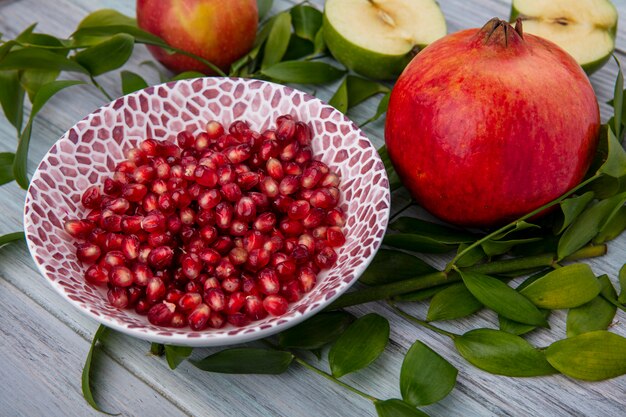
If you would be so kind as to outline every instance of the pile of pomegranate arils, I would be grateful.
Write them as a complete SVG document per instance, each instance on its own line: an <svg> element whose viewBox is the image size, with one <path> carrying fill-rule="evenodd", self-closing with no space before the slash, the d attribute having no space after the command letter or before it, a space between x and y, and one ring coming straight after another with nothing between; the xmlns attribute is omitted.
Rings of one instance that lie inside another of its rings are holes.
<svg viewBox="0 0 626 417"><path fill-rule="evenodd" d="M108 287L108 301L117 308L134 308L138 314L146 314L151 324L179 328L187 326L194 330L223 327L227 322L235 326L242 326L269 315L280 316L286 312L289 303L297 301L314 287L319 271L333 266L338 257L334 249L344 244L344 213L337 206L339 198L339 177L320 161L313 159L311 147L312 133L308 125L284 114L276 120L276 129L259 133L251 130L245 121L234 121L227 130L217 121L208 122L204 131L195 136L185 130L177 135L177 144L148 138L126 153L127 160L118 164L112 177L105 179L102 190L97 186L89 187L82 196L83 207L91 210L84 219L65 220L65 231L83 242L77 243L76 258L89 265L85 273L86 282Z"/></svg>

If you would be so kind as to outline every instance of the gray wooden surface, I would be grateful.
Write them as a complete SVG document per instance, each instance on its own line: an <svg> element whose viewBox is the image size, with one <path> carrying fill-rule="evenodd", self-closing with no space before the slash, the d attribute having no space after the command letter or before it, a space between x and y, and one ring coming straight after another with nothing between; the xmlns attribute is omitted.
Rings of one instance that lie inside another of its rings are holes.
<svg viewBox="0 0 626 417"><path fill-rule="evenodd" d="M289 416L300 417L323 416L358 417L375 415L371 403L297 366L280 376L233 376L204 373L185 363L172 373L163 360L147 355L148 343L114 334L96 366L99 382L95 389L96 397L105 409L129 416ZM82 365L97 323L83 316L56 294L37 271L23 243L0 249L0 416L77 416L98 415L82 399L80 384ZM598 383L583 383L561 376L521 379L494 376L475 369L459 358L448 339L416 327L397 317L384 304L376 303L351 309L357 314L375 311L390 319L392 326L392 342L382 357L366 370L344 378L350 383L380 398L399 397L398 378L403 353L417 339L422 340L453 363L460 370L457 388L446 399L425 409L432 416L582 416L615 417L626 415L626 377ZM0 0L0 31L10 38L35 21L39 22L38 30L60 36L68 36L81 18L96 8L111 7L130 15L134 14L134 2L129 0L104 0L97 2L85 0ZM57 95L41 112L34 127L29 166L31 174L47 150L65 130L105 101L95 88L86 86L69 89ZM491 17L508 17L511 0L440 0L450 32L480 26ZM21 229L24 191L12 184L0 187L0 234ZM611 243L609 256L590 262L596 274L607 273L615 281L617 272L626 259L626 235ZM617 66L611 63L591 77L605 120L610 110L605 103L611 96ZM552 317L553 331L538 331L529 338L534 344L545 345L564 336L564 314L560 312ZM487 311L472 319L441 324L446 329L461 332L477 326L495 327L495 316ZM138 47L126 68L147 75L151 82L157 82L156 72L139 63L151 57L143 47ZM13 129L3 118L0 122L0 151L14 151L17 143ZM617 56L626 64L626 20L620 19ZM350 113L355 121L363 121L374 112L375 103L365 103ZM382 144L383 121L366 126L365 131L377 146ZM100 81L108 91L120 94L119 74L102 76ZM395 215L409 198L403 189L394 194ZM619 313L613 325L614 331L626 336L625 314ZM316 89L319 98L328 99L335 85ZM273 13L297 1L277 0ZM626 1L613 0L621 13L626 17ZM425 306L406 306L411 311L424 316ZM201 357L214 350L197 348L193 356ZM444 258L431 257L432 262L443 266ZM320 8L324 1L316 0Z"/></svg>

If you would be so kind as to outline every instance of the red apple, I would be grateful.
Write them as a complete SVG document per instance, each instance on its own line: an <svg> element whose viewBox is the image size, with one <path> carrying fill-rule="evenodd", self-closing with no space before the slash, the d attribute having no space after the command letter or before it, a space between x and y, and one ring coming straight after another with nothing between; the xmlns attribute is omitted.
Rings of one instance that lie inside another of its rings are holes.
<svg viewBox="0 0 626 417"><path fill-rule="evenodd" d="M137 21L140 28L160 37L171 46L187 51L204 58L227 72L231 63L247 53L252 48L256 35L258 20L257 0L137 0ZM152 54L165 66L175 72L198 71L210 74L211 70L205 65L195 59L179 54L170 54L158 47L148 46Z"/></svg>
<svg viewBox="0 0 626 417"><path fill-rule="evenodd" d="M599 110L596 97L588 78L573 58L555 44L530 34L523 34L519 20L515 29L506 22L494 18L481 29L471 29L452 34L430 45L417 55L400 76L391 94L385 130L385 138L390 158L403 182L420 205L436 216L451 223L468 226L494 226L515 219L558 197L581 181L590 164L596 148L600 126Z"/></svg>

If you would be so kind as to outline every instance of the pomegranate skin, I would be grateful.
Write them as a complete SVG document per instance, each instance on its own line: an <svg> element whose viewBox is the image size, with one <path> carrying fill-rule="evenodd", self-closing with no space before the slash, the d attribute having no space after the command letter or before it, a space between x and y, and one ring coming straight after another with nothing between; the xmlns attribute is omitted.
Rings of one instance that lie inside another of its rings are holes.
<svg viewBox="0 0 626 417"><path fill-rule="evenodd" d="M456 225L482 227L497 226L521 216L560 196L581 181L590 165L597 145L600 123L598 103L589 79L574 59L556 45L541 38L516 31L508 23L493 19L484 28L465 30L445 37L427 47L414 58L401 75L391 94L385 129L385 140L391 160L400 177L419 204L439 218Z"/></svg>

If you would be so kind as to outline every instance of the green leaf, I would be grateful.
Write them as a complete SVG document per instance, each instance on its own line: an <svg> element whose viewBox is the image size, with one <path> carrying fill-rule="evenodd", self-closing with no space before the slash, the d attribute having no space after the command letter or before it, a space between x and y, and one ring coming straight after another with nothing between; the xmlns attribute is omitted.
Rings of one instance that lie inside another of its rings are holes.
<svg viewBox="0 0 626 417"><path fill-rule="evenodd" d="M540 226L521 220L523 221L517 221L513 229L510 229L500 233L493 237L492 240L501 240L508 236L517 232L529 229L540 229Z"/></svg>
<svg viewBox="0 0 626 417"><path fill-rule="evenodd" d="M293 361L294 357L290 352L269 349L247 348L234 348L223 350L198 361L189 361L195 366L202 370L211 372L235 374L279 374L285 372Z"/></svg>
<svg viewBox="0 0 626 417"><path fill-rule="evenodd" d="M277 16L271 28L264 50L264 54L261 67L262 69L266 69L281 61L288 47L291 34L291 15L287 12L283 12Z"/></svg>
<svg viewBox="0 0 626 417"><path fill-rule="evenodd" d="M594 193L590 191L579 196L567 198L559 204L563 214L563 220L561 226L556 234L561 234L583 211L594 198Z"/></svg>
<svg viewBox="0 0 626 417"><path fill-rule="evenodd" d="M14 180L13 171L13 167L15 156L15 154L10 152L2 152L0 155L0 185L5 184Z"/></svg>
<svg viewBox="0 0 626 417"><path fill-rule="evenodd" d="M345 114L349 108L348 87L348 76L342 82L335 93L327 103L332 106L341 112Z"/></svg>
<svg viewBox="0 0 626 417"><path fill-rule="evenodd" d="M12 40L4 43L5 44L0 45L0 62L12 49L12 48L18 45L18 43Z"/></svg>
<svg viewBox="0 0 626 417"><path fill-rule="evenodd" d="M619 273L620 293L620 294L618 298L618 302L624 304L626 304L626 264L620 269Z"/></svg>
<svg viewBox="0 0 626 417"><path fill-rule="evenodd" d="M366 367L379 357L384 350L389 340L389 322L383 317L375 313L371 313L361 317L351 324L345 332L338 338L329 351L329 363L332 373L335 377L339 377Z"/></svg>
<svg viewBox="0 0 626 417"><path fill-rule="evenodd" d="M92 76L100 75L118 68L125 64L132 54L134 46L134 38L127 34L122 33L114 36L100 43L94 45L77 53L75 56L76 61L88 70Z"/></svg>
<svg viewBox="0 0 626 417"><path fill-rule="evenodd" d="M257 0L257 6L258 10L259 20L262 20L267 14L271 9L273 5L273 0Z"/></svg>
<svg viewBox="0 0 626 417"><path fill-rule="evenodd" d="M403 361L400 376L400 388L403 400L411 405L415 406L432 404L439 401L447 396L451 392L455 385L458 372L456 368L429 347L418 340L411 347L406 354Z"/></svg>
<svg viewBox="0 0 626 417"><path fill-rule="evenodd" d="M326 50L326 46L323 34L323 26L317 33L314 40L314 53L317 54L321 54L325 52Z"/></svg>
<svg viewBox="0 0 626 417"><path fill-rule="evenodd" d="M486 306L501 315L512 320L522 323L540 326L548 328L548 324L544 316L531 301L503 282L497 279L482 274L466 271L464 272L459 272L468 290L481 302Z"/></svg>
<svg viewBox="0 0 626 417"><path fill-rule="evenodd" d="M430 303L427 315L427 321L437 321L457 319L470 315L482 309L483 304L475 298L463 283L456 283L443 290L438 292L433 298Z"/></svg>
<svg viewBox="0 0 626 417"><path fill-rule="evenodd" d="M313 350L321 348L329 343L334 342L348 327L355 319L353 315L349 313L341 311L336 311L332 312L323 312L318 314L298 325L283 332L278 335L278 345L284 348L291 348Z"/></svg>
<svg viewBox="0 0 626 417"><path fill-rule="evenodd" d="M105 414L112 415L120 415L118 414L112 414L102 410L98 405L95 400L92 393L90 380L91 378L91 367L97 342L99 341L103 342L109 329L101 324L94 335L83 369L81 382L83 396L90 406L96 410Z"/></svg>
<svg viewBox="0 0 626 417"><path fill-rule="evenodd" d="M164 350L167 362L169 366L172 370L176 369L183 361L191 355L193 348L191 347L183 346L165 345Z"/></svg>
<svg viewBox="0 0 626 417"><path fill-rule="evenodd" d="M598 330L555 342L546 349L546 356L551 365L565 375L575 378L588 381L600 381L620 376L626 374L626 338L603 330Z"/></svg>
<svg viewBox="0 0 626 417"><path fill-rule="evenodd" d="M621 137L622 119L622 114L623 100L624 80L621 66L619 61L617 57L613 56L616 62L618 68L618 72L614 89L614 97L613 101L614 113L614 129L616 137Z"/></svg>
<svg viewBox="0 0 626 417"><path fill-rule="evenodd" d="M606 160L597 172L614 178L618 178L626 176L626 152L620 143L612 129L608 129L608 155Z"/></svg>
<svg viewBox="0 0 626 417"><path fill-rule="evenodd" d="M461 257L456 263L458 267L467 267L475 265L481 261L486 258L486 254L480 245L472 248ZM461 243L457 250L457 255L463 251L470 245L466 243Z"/></svg>
<svg viewBox="0 0 626 417"><path fill-rule="evenodd" d="M526 377L548 375L556 372L548 362L543 353L535 348L521 337L502 331L490 329L474 329L454 339L455 346L461 355L473 365L492 374L516 377Z"/></svg>
<svg viewBox="0 0 626 417"><path fill-rule="evenodd" d="M386 86L378 82L357 76L353 75L348 75L348 86L349 108L352 108L371 97L377 94L390 92L390 89Z"/></svg>
<svg viewBox="0 0 626 417"><path fill-rule="evenodd" d="M25 239L25 235L23 231L18 231L20 232L15 232L7 234L0 236L0 246L3 246L10 243Z"/></svg>
<svg viewBox="0 0 626 417"><path fill-rule="evenodd" d="M320 29L322 25L322 13L315 8L305 4L301 4L291 8L291 14L295 34L299 37L314 42L316 34Z"/></svg>
<svg viewBox="0 0 626 417"><path fill-rule="evenodd" d="M580 334L598 330L606 330L613 320L616 313L617 307L605 299L601 294L590 301L578 307L570 309L567 316L566 329L567 337L572 337ZM603 289L611 299L615 299L617 295L608 277L605 275L598 279Z"/></svg>
<svg viewBox="0 0 626 417"><path fill-rule="evenodd" d="M403 401L398 399L390 399L382 401L378 400L374 402L378 417L428 417L428 415Z"/></svg>
<svg viewBox="0 0 626 417"><path fill-rule="evenodd" d="M60 70L46 70L31 69L22 71L20 78L20 83L27 93L31 102L33 101L36 94L42 86L56 80L60 74Z"/></svg>
<svg viewBox="0 0 626 417"><path fill-rule="evenodd" d="M516 335L521 335L526 334L536 329L537 326L520 323L499 315L498 317L500 330ZM547 320L550 315L551 311L549 310L540 309L546 320Z"/></svg>
<svg viewBox="0 0 626 417"><path fill-rule="evenodd" d="M386 113L389 103L391 91L383 96L377 108L377 110L375 114L360 125L361 128L377 120L385 113Z"/></svg>
<svg viewBox="0 0 626 417"><path fill-rule="evenodd" d="M391 192L401 187L401 182L393 166L387 151L386 145L382 145L378 150L379 155L384 164L387 175L389 181L389 185Z"/></svg>
<svg viewBox="0 0 626 417"><path fill-rule="evenodd" d="M293 35L291 35L287 49L282 59L285 61L298 60L311 55L313 52L313 45L311 42Z"/></svg>
<svg viewBox="0 0 626 417"><path fill-rule="evenodd" d="M399 217L390 224L389 228L396 231L424 236L445 244L450 244L471 243L480 237L471 233L455 229L439 224L411 217Z"/></svg>
<svg viewBox="0 0 626 417"><path fill-rule="evenodd" d="M0 71L0 103L6 118L15 128L19 134L22 128L23 120L23 112L25 92L19 81L19 73L16 69L12 71Z"/></svg>
<svg viewBox="0 0 626 417"><path fill-rule="evenodd" d="M398 295L391 298L395 301L408 302L423 301L432 297L438 293L449 287L456 284L445 284L447 285L442 285L425 289Z"/></svg>
<svg viewBox="0 0 626 417"><path fill-rule="evenodd" d="M133 72L127 70L121 72L122 92L125 95L148 87L148 83L139 75Z"/></svg>
<svg viewBox="0 0 626 417"><path fill-rule="evenodd" d="M100 26L86 27L78 30L71 36L78 42L93 45L104 41L113 36L124 34L132 36L137 43L142 43L161 47L171 51L175 49L169 45L159 37L143 30L135 26L125 25L111 25L109 26ZM177 48L176 52L181 52Z"/></svg>
<svg viewBox="0 0 626 417"><path fill-rule="evenodd" d="M413 234L401 234L386 234L383 240L383 244L401 249L403 249L417 252L432 253L446 253L454 250L455 246L442 243L430 237Z"/></svg>
<svg viewBox="0 0 626 417"><path fill-rule="evenodd" d="M394 250L380 249L366 270L358 281L367 285L379 285L399 281L434 272L437 270L420 259L412 255L402 252Z"/></svg>
<svg viewBox="0 0 626 417"><path fill-rule="evenodd" d="M90 27L111 26L127 25L128 26L136 26L136 20L121 13L113 9L100 9L89 14L81 21L77 27L77 29L81 29Z"/></svg>
<svg viewBox="0 0 626 417"><path fill-rule="evenodd" d="M165 350L165 346L162 344L153 342L151 345L150 350L150 354L157 356L161 356L164 354Z"/></svg>
<svg viewBox="0 0 626 417"><path fill-rule="evenodd" d="M601 287L589 265L581 263L564 266L545 275L521 290L520 292L537 306L542 308L551 309L557 309L574 308L582 305L590 301L600 293Z"/></svg>
<svg viewBox="0 0 626 417"><path fill-rule="evenodd" d="M201 78L206 77L206 75L200 72L196 71L186 71L176 75L171 78L171 81L174 81L188 79Z"/></svg>
<svg viewBox="0 0 626 417"><path fill-rule="evenodd" d="M54 70L76 72L87 74L89 72L78 63L57 53L42 49L36 48L26 48L12 51L0 62L0 71L5 70L18 70L33 69Z"/></svg>
<svg viewBox="0 0 626 417"><path fill-rule="evenodd" d="M261 70L262 74L280 82L302 84L323 84L331 82L341 77L346 71L323 62L313 61L284 61Z"/></svg>
<svg viewBox="0 0 626 417"><path fill-rule="evenodd" d="M13 168L13 174L17 183L24 189L28 188L29 181L27 175L27 161L32 125L33 121L35 117L48 100L58 92L65 88L79 84L84 84L84 81L68 80L54 81L43 86L37 93L33 102L30 116L28 122L21 135L15 157Z"/></svg>
<svg viewBox="0 0 626 417"><path fill-rule="evenodd" d="M564 232L559 241L557 250L558 258L561 259L573 253L584 246L594 238L606 224L610 222L613 217L626 202L626 193L621 193L592 205L583 211Z"/></svg>
<svg viewBox="0 0 626 417"><path fill-rule="evenodd" d="M612 218L607 221L600 231L592 241L595 244L601 244L612 240L616 238L621 235L624 230L626 230L626 206L621 206Z"/></svg>
<svg viewBox="0 0 626 417"><path fill-rule="evenodd" d="M516 246L541 241L542 239L540 236L535 238L516 239L501 241L503 240L488 240L482 243L481 246L487 256L495 256L503 254L508 252Z"/></svg>

